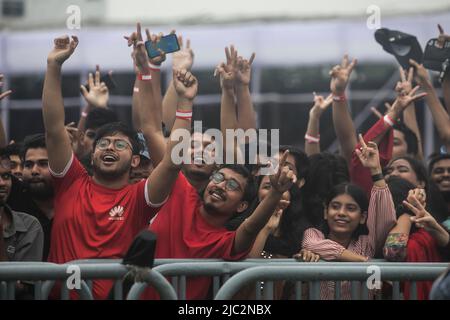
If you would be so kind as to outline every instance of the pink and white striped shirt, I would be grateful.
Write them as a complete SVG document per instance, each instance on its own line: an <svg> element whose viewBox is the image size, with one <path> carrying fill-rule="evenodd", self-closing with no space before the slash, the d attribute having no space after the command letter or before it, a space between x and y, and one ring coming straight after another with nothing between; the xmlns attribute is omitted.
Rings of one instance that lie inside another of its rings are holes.
<svg viewBox="0 0 450 320"><path fill-rule="evenodd" d="M396 218L395 209L390 191L387 186L381 188L373 185L368 209L367 226L370 234L359 236L357 240L352 240L347 248L332 240L326 238L322 232L314 228L310 228L305 231L302 244L302 248L313 252L325 260L335 260L339 259L345 249L369 258L373 258L383 247L387 236L389 232L396 223ZM327 282L321 282L320 297L324 300L334 299L334 282L331 281ZM341 299L351 299L350 281L341 281Z"/></svg>

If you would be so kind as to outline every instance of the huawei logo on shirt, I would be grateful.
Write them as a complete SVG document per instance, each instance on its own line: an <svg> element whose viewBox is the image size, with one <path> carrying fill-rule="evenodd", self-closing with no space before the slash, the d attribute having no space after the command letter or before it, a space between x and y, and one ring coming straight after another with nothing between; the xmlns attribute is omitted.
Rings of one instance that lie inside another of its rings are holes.
<svg viewBox="0 0 450 320"><path fill-rule="evenodd" d="M116 206L110 210L109 215L110 215L109 220L120 221L120 220L124 220L123 213L124 215L124 208L121 206Z"/></svg>

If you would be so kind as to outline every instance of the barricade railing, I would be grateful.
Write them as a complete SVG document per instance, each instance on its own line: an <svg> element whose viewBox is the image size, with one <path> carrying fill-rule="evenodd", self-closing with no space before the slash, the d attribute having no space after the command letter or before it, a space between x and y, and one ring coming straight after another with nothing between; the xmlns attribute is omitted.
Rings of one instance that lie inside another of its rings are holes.
<svg viewBox="0 0 450 320"><path fill-rule="evenodd" d="M186 299L186 284L189 277L203 276L212 278L212 296L218 299L229 299L246 285L254 285L254 299L274 299L274 281L295 281L295 299L301 299L304 287L309 290L307 297L311 299L320 299L320 281L335 281L335 298L341 299L340 285L342 281L351 281L352 299L368 298L367 286L363 285L369 277L368 268L372 266L378 266L382 281L392 281L393 292L392 299L401 298L400 281L411 281L411 299L416 297L416 281L434 280L447 268L448 264L442 263L395 263L382 260L374 260L364 263L322 262L312 263L298 262L292 259L249 259L238 262L229 262L217 259L156 259L154 268L140 273L143 282L137 282L133 284L127 297L122 297L122 281L130 269L120 263L120 260L104 260L95 259L71 261L63 265L39 262L0 262L0 299L14 299L16 280L32 281L34 285L34 299L47 299L56 281L66 281L70 275L67 271L69 266L79 266L82 287L77 290L81 299L92 299L92 281L96 279L110 279L114 281L113 299L138 299L147 286L151 285L159 292L162 299ZM69 289L65 286L61 286L61 299L69 299ZM265 289L260 291L262 281ZM362 295L356 294L361 289Z"/></svg>
<svg viewBox="0 0 450 320"><path fill-rule="evenodd" d="M369 299L369 287L367 281L369 276L367 267L378 266L380 281L393 281L393 288L392 299L397 300L401 298L400 286L400 282L407 281L411 283L409 295L411 299L417 299L417 281L433 281L447 269L448 265L440 263L421 264L409 263L381 263L377 264L365 263L358 264L334 263L332 265L325 263L319 264L304 264L300 266L275 266L271 265L254 267L241 271L230 278L219 290L215 297L216 300L225 300L230 299L243 288L256 282L265 281L265 299L270 300L274 298L274 281L295 281L295 298L299 301L302 297L302 292L303 286L307 281L309 288L309 299L318 300L321 298L320 285L322 281L330 281L334 282L334 299L340 300L342 293L340 289L342 281L349 281L351 285L351 300Z"/></svg>

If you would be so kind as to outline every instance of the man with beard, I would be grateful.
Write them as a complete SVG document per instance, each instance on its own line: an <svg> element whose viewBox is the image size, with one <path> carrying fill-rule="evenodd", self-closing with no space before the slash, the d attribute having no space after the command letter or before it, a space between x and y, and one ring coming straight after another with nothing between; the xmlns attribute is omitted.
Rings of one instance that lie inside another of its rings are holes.
<svg viewBox="0 0 450 320"><path fill-rule="evenodd" d="M137 140L137 134L126 126L120 123L106 124L97 130L92 156L93 176L89 176L71 149L71 143L64 125L64 108L61 90L61 66L73 53L78 43L78 38L65 36L55 39L53 49L47 57L47 70L44 83L43 96L43 116L45 128L50 172L53 178L55 196L54 201L54 218L50 250L48 262L63 263L77 259L118 259L123 257L138 232L145 228L154 214L158 211L161 204L154 204L149 201L148 192L148 179L129 185L129 176L131 168L138 167L140 146ZM93 281L93 294L96 299L106 298L113 284L110 280Z"/></svg>
<svg viewBox="0 0 450 320"><path fill-rule="evenodd" d="M440 154L435 156L430 160L429 167L429 172L431 180L436 184L444 199L447 204L448 208L447 214L449 215L448 219L442 222L443 226L450 232L450 154Z"/></svg>
<svg viewBox="0 0 450 320"><path fill-rule="evenodd" d="M14 210L25 212L37 218L41 224L44 234L44 240L43 261L46 261L49 253L52 223L53 219L53 188L52 181L48 167L48 157L44 134L35 134L25 138L23 143L22 156L24 167L23 171L22 182L15 178L12 179L12 188L8 203Z"/></svg>

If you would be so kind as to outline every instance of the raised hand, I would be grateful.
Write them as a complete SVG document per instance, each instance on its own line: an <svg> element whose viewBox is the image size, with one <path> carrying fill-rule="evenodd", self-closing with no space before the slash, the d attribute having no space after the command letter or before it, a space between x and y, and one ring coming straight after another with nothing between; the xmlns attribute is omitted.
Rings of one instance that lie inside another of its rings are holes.
<svg viewBox="0 0 450 320"><path fill-rule="evenodd" d="M12 90L8 90L0 94L0 101L4 98L5 98L11 94L12 92ZM2 74L0 74L0 89L1 89L3 85L3 84L2 80L3 82L4 75Z"/></svg>
<svg viewBox="0 0 450 320"><path fill-rule="evenodd" d="M310 117L313 117L320 118L320 117L332 103L333 99L332 93L325 98L322 96L316 94L316 92L313 92L314 98L314 104L313 106L310 110Z"/></svg>
<svg viewBox="0 0 450 320"><path fill-rule="evenodd" d="M47 64L54 64L60 66L72 55L79 42L77 36L71 36L72 40L66 35L54 39L54 43L55 45L53 49L49 54L47 58Z"/></svg>
<svg viewBox="0 0 450 320"><path fill-rule="evenodd" d="M131 55L133 59L134 64L136 73L146 74L150 73L149 61L147 53L144 42L142 36L140 23L137 23L136 32L134 32L129 36L124 36L128 43L128 47L133 46L133 50Z"/></svg>
<svg viewBox="0 0 450 320"><path fill-rule="evenodd" d="M340 95L344 94L352 71L357 62L354 58L350 64L347 53L343 58L341 64L333 67L329 73L331 77L330 88L332 93L336 95Z"/></svg>
<svg viewBox="0 0 450 320"><path fill-rule="evenodd" d="M416 93L419 89L421 87L417 86L416 85L408 94L398 95L392 106L392 108L397 109L400 115L410 104L426 96L428 94L426 93L420 93L416 95Z"/></svg>
<svg viewBox="0 0 450 320"><path fill-rule="evenodd" d="M95 78L93 77L92 73L89 73L88 83L89 87L89 92L84 85L81 85L81 91L83 96L88 104L93 107L103 108L107 108L107 104L109 99L109 91L105 83L100 81L100 72L98 64L96 67Z"/></svg>
<svg viewBox="0 0 450 320"><path fill-rule="evenodd" d="M160 55L153 58L149 58L149 62L154 65L159 66L166 60L166 53L160 49L158 49ZM144 30L146 31L147 40L152 42L152 46L156 46L163 36L163 35L164 34L160 33L158 35L150 33L149 29ZM169 34L175 34L176 30L172 30Z"/></svg>
<svg viewBox="0 0 450 320"><path fill-rule="evenodd" d="M192 68L194 60L194 53L190 46L190 41L188 38L186 41L186 45L184 45L182 36L180 34L178 37L178 41L180 46L180 50L173 53L172 56L172 63L173 69L177 70L181 70L184 69L188 71L190 71Z"/></svg>
<svg viewBox="0 0 450 320"><path fill-rule="evenodd" d="M416 227L423 228L428 231L437 228L437 222L434 218L425 208L421 200L420 200L413 194L409 194L407 200L403 201L403 204L416 216L411 217L411 221L415 223Z"/></svg>
<svg viewBox="0 0 450 320"><path fill-rule="evenodd" d="M415 60L411 59L410 58L409 62L415 69L415 78L414 78L417 83L421 85L424 85L428 83L431 83L430 77L428 72L423 65L416 62Z"/></svg>
<svg viewBox="0 0 450 320"><path fill-rule="evenodd" d="M439 23L438 25L439 35L437 41L439 47L440 45L440 49L441 47L442 49L445 44L445 42L450 41L450 35L445 34L445 33L441 25Z"/></svg>
<svg viewBox="0 0 450 320"><path fill-rule="evenodd" d="M282 195L285 192L289 190L292 184L296 183L297 179L293 171L286 165L286 161L289 153L287 149L280 158L278 169L276 173L270 176L270 179L272 187L271 192L274 191Z"/></svg>
<svg viewBox="0 0 450 320"><path fill-rule="evenodd" d="M236 74L236 83L239 85L244 85L248 86L250 84L251 78L251 66L255 57L255 53L252 53L252 54L249 60L247 60L240 56L237 58L237 62L236 67L237 65Z"/></svg>
<svg viewBox="0 0 450 320"><path fill-rule="evenodd" d="M406 95L410 93L413 88L412 83L414 71L414 68L412 67L409 68L408 74L406 77L406 71L401 67L399 67L400 77L401 81L397 82L397 84L395 90L399 95Z"/></svg>
<svg viewBox="0 0 450 320"><path fill-rule="evenodd" d="M180 98L184 98L189 100L193 100L197 94L198 86L198 82L196 78L192 74L192 73L186 70L173 70L173 80L175 89L177 93Z"/></svg>
<svg viewBox="0 0 450 320"><path fill-rule="evenodd" d="M222 62L222 63L217 66L214 73L214 76L220 75L220 83L222 89L232 90L234 87L238 66L237 67L238 59L237 52L232 44L229 49L227 46L225 49L226 60L226 64Z"/></svg>
<svg viewBox="0 0 450 320"><path fill-rule="evenodd" d="M380 164L378 148L376 142L370 141L366 144L361 134L359 134L360 149L355 149L356 154L364 167L369 168L372 172L381 173L381 166Z"/></svg>

